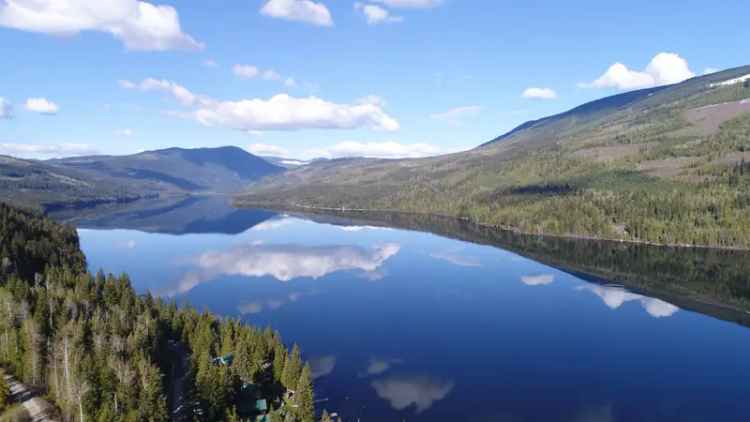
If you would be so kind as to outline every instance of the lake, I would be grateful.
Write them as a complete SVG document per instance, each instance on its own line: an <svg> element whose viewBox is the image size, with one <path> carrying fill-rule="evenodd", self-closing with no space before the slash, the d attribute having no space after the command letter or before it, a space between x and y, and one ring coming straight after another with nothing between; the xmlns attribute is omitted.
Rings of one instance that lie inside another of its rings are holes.
<svg viewBox="0 0 750 422"><path fill-rule="evenodd" d="M262 326L270 325L281 333L286 343L298 343L314 371L318 408L339 412L346 421L720 421L747 421L750 414L750 332L746 305L750 287L747 255L739 252L667 249L606 242L588 242L514 235L445 219L402 216L311 215L232 209L223 197L178 199L58 213L52 217L78 224L81 241L91 269L130 273L135 288Z"/></svg>

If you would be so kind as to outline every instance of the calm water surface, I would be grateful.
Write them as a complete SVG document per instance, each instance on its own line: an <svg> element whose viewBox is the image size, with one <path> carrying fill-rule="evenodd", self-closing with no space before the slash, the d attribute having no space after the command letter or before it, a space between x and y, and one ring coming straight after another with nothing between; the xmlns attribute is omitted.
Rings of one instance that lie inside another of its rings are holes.
<svg viewBox="0 0 750 422"><path fill-rule="evenodd" d="M92 270L129 273L138 292L149 291L222 314L280 330L287 343L298 343L313 366L319 407L340 412L347 421L633 421L747 421L750 416L750 332L746 327L678 307L673 303L604 283L594 283L499 248L454 240L427 233L363 225L330 225L270 212L231 209L220 199L185 201L148 210L109 212L104 217L92 215L79 222L81 242Z"/></svg>

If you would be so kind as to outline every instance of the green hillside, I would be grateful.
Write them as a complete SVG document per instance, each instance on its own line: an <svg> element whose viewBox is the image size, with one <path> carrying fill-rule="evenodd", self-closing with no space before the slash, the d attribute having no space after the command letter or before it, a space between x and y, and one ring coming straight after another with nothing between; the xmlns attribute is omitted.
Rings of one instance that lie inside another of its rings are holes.
<svg viewBox="0 0 750 422"><path fill-rule="evenodd" d="M101 156L79 157L42 161L0 156L0 194L8 201L18 205L48 209L90 206L104 203L129 202L137 199L200 193L230 193L239 191L249 184L265 176L282 172L284 168L277 166L236 147L190 149L173 148L122 156Z"/></svg>
<svg viewBox="0 0 750 422"><path fill-rule="evenodd" d="M237 202L246 206L359 208L450 215L482 223L518 229L523 232L633 240L667 244L691 244L750 248L750 84L731 81L750 74L749 66L695 78L675 85L618 95L589 103L562 114L526 124L471 151L426 159L398 160L348 159L317 163L270 178L241 196Z"/></svg>

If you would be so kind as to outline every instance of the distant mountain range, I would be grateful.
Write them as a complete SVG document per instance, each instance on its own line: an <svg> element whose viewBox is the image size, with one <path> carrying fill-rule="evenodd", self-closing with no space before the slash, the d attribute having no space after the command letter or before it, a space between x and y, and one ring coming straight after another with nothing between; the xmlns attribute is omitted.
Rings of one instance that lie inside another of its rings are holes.
<svg viewBox="0 0 750 422"><path fill-rule="evenodd" d="M560 114L527 123L472 150L438 157L399 160L353 159L313 163L264 180L250 188L237 202L247 206L387 210L452 216L529 233L620 239L655 243L750 247L750 65L694 78L679 84L630 92L594 101Z"/></svg>
<svg viewBox="0 0 750 422"><path fill-rule="evenodd" d="M73 204L83 205L116 201L127 201L139 198L181 194L212 193L235 193L264 177L285 171L284 167L278 166L236 147L190 149L174 148L145 152L124 156L93 156L58 159L45 161L23 160L10 157L0 157L0 192L16 203L32 206L67 206Z"/></svg>

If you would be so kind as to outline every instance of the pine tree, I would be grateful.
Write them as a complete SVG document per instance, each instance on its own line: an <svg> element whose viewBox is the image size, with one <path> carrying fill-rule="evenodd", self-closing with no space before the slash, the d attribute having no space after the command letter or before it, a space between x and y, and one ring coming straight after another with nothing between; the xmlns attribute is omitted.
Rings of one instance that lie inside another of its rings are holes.
<svg viewBox="0 0 750 422"><path fill-rule="evenodd" d="M4 373L0 372L0 413L7 407L10 394L9 387L5 379Z"/></svg>
<svg viewBox="0 0 750 422"><path fill-rule="evenodd" d="M297 383L296 399L298 406L297 410L298 414L298 418L300 422L314 422L315 409L314 408L314 398L312 382L311 371L309 364L305 364Z"/></svg>

